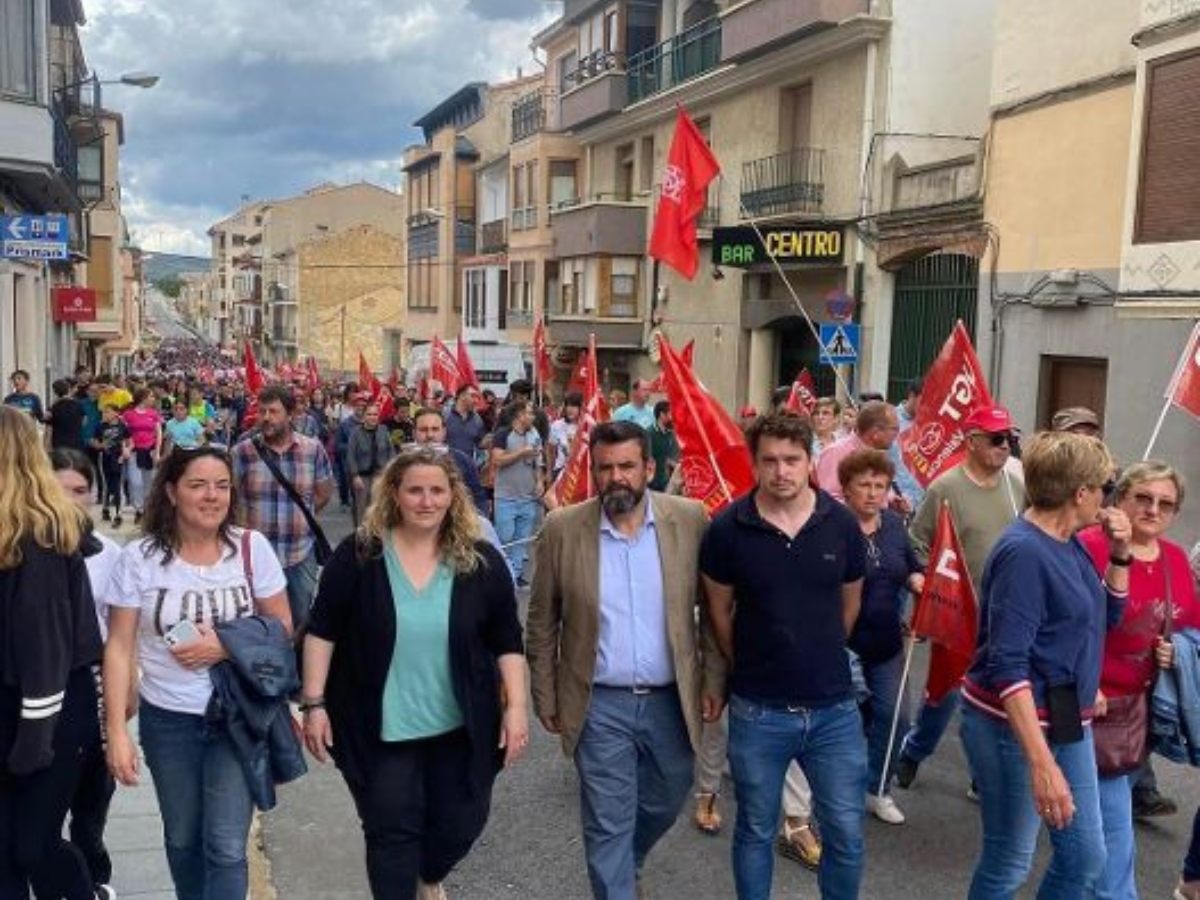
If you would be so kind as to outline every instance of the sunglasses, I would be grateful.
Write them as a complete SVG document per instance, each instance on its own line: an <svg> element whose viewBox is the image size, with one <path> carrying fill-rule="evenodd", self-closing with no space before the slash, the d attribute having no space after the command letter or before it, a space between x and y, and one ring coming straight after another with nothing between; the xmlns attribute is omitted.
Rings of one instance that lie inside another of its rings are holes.
<svg viewBox="0 0 1200 900"><path fill-rule="evenodd" d="M1012 436L1010 432L999 432L995 433L982 433L978 436L985 438L988 444L995 448L1008 445L1011 443Z"/></svg>
<svg viewBox="0 0 1200 900"><path fill-rule="evenodd" d="M1132 500L1140 509L1147 510L1157 509L1162 515L1167 516L1173 515L1178 510L1178 503L1175 501L1140 492L1132 494Z"/></svg>

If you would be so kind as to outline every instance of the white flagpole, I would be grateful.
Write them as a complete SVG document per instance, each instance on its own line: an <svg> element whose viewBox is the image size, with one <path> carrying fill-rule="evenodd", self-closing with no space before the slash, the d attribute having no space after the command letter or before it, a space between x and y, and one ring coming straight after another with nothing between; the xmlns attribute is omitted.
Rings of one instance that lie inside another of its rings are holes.
<svg viewBox="0 0 1200 900"><path fill-rule="evenodd" d="M1167 413L1172 403L1172 399L1179 380L1187 365L1190 357L1196 353L1197 343L1200 338L1200 320L1197 320L1181 355L1166 389L1164 403L1142 459L1149 459L1164 424Z"/></svg>
<svg viewBox="0 0 1200 900"><path fill-rule="evenodd" d="M1150 459L1152 450L1158 438L1165 421L1165 419L1172 402L1171 397L1169 392L1161 410L1147 446L1142 456L1143 460Z"/></svg>
<svg viewBox="0 0 1200 900"><path fill-rule="evenodd" d="M904 695L910 672L912 659L916 643L916 636L910 636L901 681L897 692L895 709L891 724L877 796L884 796L886 789L888 776L890 771L890 762L898 728L899 719L904 705L902 699Z"/></svg>

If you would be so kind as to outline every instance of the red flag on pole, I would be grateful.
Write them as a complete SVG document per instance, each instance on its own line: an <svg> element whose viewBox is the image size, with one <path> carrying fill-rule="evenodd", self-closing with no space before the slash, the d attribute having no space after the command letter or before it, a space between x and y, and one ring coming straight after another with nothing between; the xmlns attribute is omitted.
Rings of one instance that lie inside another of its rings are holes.
<svg viewBox="0 0 1200 900"><path fill-rule="evenodd" d="M650 256L669 265L689 280L693 279L699 263L696 221L706 204L708 185L720 171L719 165L699 130L681 107L678 112L674 136L670 147L649 247Z"/></svg>
<svg viewBox="0 0 1200 900"><path fill-rule="evenodd" d="M360 391L366 392L370 393L373 399L377 398L380 391L381 385L366 360L362 351L360 349L358 368L358 384Z"/></svg>
<svg viewBox="0 0 1200 900"><path fill-rule="evenodd" d="M534 363L535 373L543 391L553 375L553 369L547 343L543 319L539 317L536 321L533 336Z"/></svg>
<svg viewBox="0 0 1200 900"><path fill-rule="evenodd" d="M461 377L457 361L442 341L435 335L432 342L430 352L430 377L440 383L443 390L450 395L456 394Z"/></svg>
<svg viewBox="0 0 1200 900"><path fill-rule="evenodd" d="M978 607L974 587L965 566L964 556L948 503L940 508L925 574L925 585L914 610L912 628L914 634L928 638L932 644L926 694L931 702L937 703L952 689L958 685L970 664L975 648L978 614Z"/></svg>
<svg viewBox="0 0 1200 900"><path fill-rule="evenodd" d="M320 377L315 358L310 356L307 360L306 367L306 381L307 387L310 392L316 389L320 386Z"/></svg>
<svg viewBox="0 0 1200 900"><path fill-rule="evenodd" d="M258 365L250 342L246 340L244 354L245 376L247 393L252 396L257 396L258 392L265 386L265 379Z"/></svg>
<svg viewBox="0 0 1200 900"><path fill-rule="evenodd" d="M814 378L805 366L801 371L792 385L786 404L788 410L804 415L811 415L816 406L817 399Z"/></svg>
<svg viewBox="0 0 1200 900"><path fill-rule="evenodd" d="M560 506L570 505L588 499L594 492L590 468L591 463L589 441L592 428L597 424L609 420L609 410L599 387L595 339L594 335L590 335L588 351L583 356L582 368L584 383L583 394L584 402L576 432L569 447L567 462L554 485L555 494Z"/></svg>
<svg viewBox="0 0 1200 900"><path fill-rule="evenodd" d="M1171 403L1200 419L1200 321L1194 328L1168 390L1168 397Z"/></svg>
<svg viewBox="0 0 1200 900"><path fill-rule="evenodd" d="M754 486L754 474L751 459L742 431L723 408L703 387L690 369L665 338L660 337L660 354L665 390L671 407L679 449L685 495L703 502L711 516Z"/></svg>
<svg viewBox="0 0 1200 900"><path fill-rule="evenodd" d="M460 327L456 349L456 364L460 385L469 385L477 389L480 385Z"/></svg>
<svg viewBox="0 0 1200 900"><path fill-rule="evenodd" d="M956 465L965 453L965 437L961 424L976 407L993 404L983 372L965 328L960 320L925 376L921 402L914 422L899 438L902 455L909 470L922 486L927 486L938 475Z"/></svg>

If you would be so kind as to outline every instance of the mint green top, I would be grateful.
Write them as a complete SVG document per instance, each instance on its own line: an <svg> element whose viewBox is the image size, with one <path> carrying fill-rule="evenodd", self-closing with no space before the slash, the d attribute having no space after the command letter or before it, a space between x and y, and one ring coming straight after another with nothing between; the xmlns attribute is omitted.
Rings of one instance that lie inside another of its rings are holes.
<svg viewBox="0 0 1200 900"><path fill-rule="evenodd" d="M385 562L396 614L396 638L383 696L381 737L383 741L403 741L432 737L463 727L463 717L453 691L449 647L449 620L453 573L446 564L439 564L434 574L422 590L415 589L404 570L389 538L384 545Z"/></svg>

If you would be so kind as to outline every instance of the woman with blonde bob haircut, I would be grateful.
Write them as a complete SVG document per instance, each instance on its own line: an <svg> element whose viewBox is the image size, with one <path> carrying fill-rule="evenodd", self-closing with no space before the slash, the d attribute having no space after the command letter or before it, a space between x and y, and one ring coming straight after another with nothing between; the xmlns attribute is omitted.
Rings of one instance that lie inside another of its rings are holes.
<svg viewBox="0 0 1200 900"><path fill-rule="evenodd" d="M305 642L302 708L306 745L320 761L332 755L355 801L365 835L368 878L374 898L438 900L445 897L441 882L470 849L486 825L493 782L501 766L517 761L527 742L526 680L522 636L513 584L501 553L480 538L476 510L448 454L420 447L397 456L377 479L361 527L340 544L323 573Z"/></svg>
<svg viewBox="0 0 1200 900"><path fill-rule="evenodd" d="M0 407L0 586L0 776L0 897L26 897L31 884L37 896L82 900L94 900L95 888L81 852L62 838L62 827L86 758L100 742L96 666L103 655L100 631L81 548L89 539L86 516L70 500L57 481L30 416L15 408Z"/></svg>
<svg viewBox="0 0 1200 900"><path fill-rule="evenodd" d="M1037 896L1059 900L1092 898L1105 865L1106 851L1091 724L1098 693L1105 632L1119 621L1128 591L1132 533L1129 518L1120 508L1101 508L1106 491L1112 488L1113 461L1104 445L1093 436L1042 432L1030 439L1023 458L1029 507L999 538L984 567L975 656L963 682L962 738L980 797L984 841L968 895L971 900L1002 900L1013 897L1028 876L1042 823L1048 827L1053 854ZM1102 529L1108 560L1101 579L1076 532L1095 523Z"/></svg>

